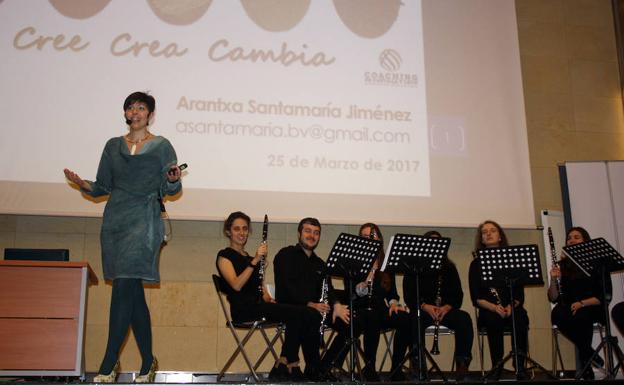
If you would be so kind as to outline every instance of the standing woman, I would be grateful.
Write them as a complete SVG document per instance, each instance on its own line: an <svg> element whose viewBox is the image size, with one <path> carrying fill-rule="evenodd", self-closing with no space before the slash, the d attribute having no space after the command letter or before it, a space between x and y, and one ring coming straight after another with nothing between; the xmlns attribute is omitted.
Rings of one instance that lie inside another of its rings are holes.
<svg viewBox="0 0 624 385"><path fill-rule="evenodd" d="M523 307L524 297L524 287L520 285L514 285L513 289L514 299L510 298L508 289L503 282L495 282L489 285L484 285L481 280L481 270L479 261L476 257L471 263L469 269L469 281L470 293L473 305L479 309L477 323L477 328L485 328L487 334L492 366L493 368L502 360L504 344L503 338L505 329L511 330L512 324L512 303L514 308L518 356L518 379L528 379L524 366L528 343L528 329L529 321L527 313ZM495 221L487 220L479 225L475 238L475 252L482 249L508 246L507 238L502 228ZM499 378L503 368L500 366L493 377Z"/></svg>
<svg viewBox="0 0 624 385"><path fill-rule="evenodd" d="M602 305L603 291L599 271L590 277L586 276L569 258L563 258L559 263L559 267L555 266L550 271L551 281L548 290L549 301L558 303L551 312L552 323L558 327L562 334L572 341L578 349L581 364L585 367L593 354L592 342L593 336L593 324L597 322L605 324L605 314ZM566 247L591 240L587 231L581 227L572 227L566 234ZM587 369L582 375L583 379L594 379L593 369L589 365ZM611 280L607 275L606 286L607 295L611 297ZM561 285L556 285L559 278ZM600 362L598 355L596 361Z"/></svg>
<svg viewBox="0 0 624 385"><path fill-rule="evenodd" d="M176 153L168 140L149 132L148 125L155 109L155 98L142 92L134 92L126 98L123 105L125 120L129 127L128 134L108 140L102 154L95 182L85 180L71 170L64 169L66 178L80 187L80 191L93 197L109 195L104 211L101 233L102 265L105 279L112 281L112 293L110 309L108 342L104 358L94 382L115 382L119 367L119 350L131 325L142 357L142 367L134 382L153 382L158 360L152 355L152 340L150 314L145 299L143 282L160 282L158 266L160 250L164 234L164 226L161 218L159 200L168 195L174 195L181 190L181 172L177 165Z"/></svg>
<svg viewBox="0 0 624 385"><path fill-rule="evenodd" d="M224 288L229 302L232 319L237 322L244 322L264 318L272 322L284 322L286 326L284 341L280 357L269 374L269 378L273 381L303 381L303 374L299 367L298 351L303 337L302 328L304 322L303 307L276 303L267 290L261 279L259 272L261 258L266 257L268 251L266 243L260 243L253 257L248 254L245 248L251 229L250 217L239 211L230 214L224 223L223 230L224 234L229 240L229 247L223 249L218 252L216 264L220 275L224 280L226 284ZM269 265L265 260L265 266ZM314 325L318 330L318 324Z"/></svg>

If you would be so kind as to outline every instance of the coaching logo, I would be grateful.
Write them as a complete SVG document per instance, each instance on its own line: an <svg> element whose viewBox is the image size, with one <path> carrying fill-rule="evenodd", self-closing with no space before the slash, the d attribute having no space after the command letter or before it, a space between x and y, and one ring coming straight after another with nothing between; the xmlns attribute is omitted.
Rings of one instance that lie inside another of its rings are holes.
<svg viewBox="0 0 624 385"><path fill-rule="evenodd" d="M381 70L364 72L364 83L367 85L401 87L417 87L418 83L418 76L414 73L400 72L403 60L399 52L393 49L385 49L378 55L378 63Z"/></svg>

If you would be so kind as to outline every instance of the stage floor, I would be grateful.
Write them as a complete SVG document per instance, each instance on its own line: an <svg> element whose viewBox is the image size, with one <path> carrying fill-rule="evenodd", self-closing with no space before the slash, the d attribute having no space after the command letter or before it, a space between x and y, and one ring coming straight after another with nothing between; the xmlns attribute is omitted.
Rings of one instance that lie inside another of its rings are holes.
<svg viewBox="0 0 624 385"><path fill-rule="evenodd" d="M232 385L236 384L255 385L269 385L274 383L267 380L261 382L249 381L245 375L239 374L227 374L221 382L216 382L216 374L181 372L163 372L157 373L154 383L159 384L217 384ZM553 379L542 373L536 372L533 379L524 381L516 381L512 372L506 372L498 381L482 379L480 372L472 372L466 380L460 383L466 385L489 384L501 383L506 384L524 384L541 385L566 384L573 385L587 383L594 383L598 380L602 383L624 385L624 379L602 380L599 372L596 373L598 379L593 381L573 380L573 373L568 373L565 377L558 379ZM40 384L83 384L87 385L94 384L92 381L95 373L87 373L85 381L82 381L78 378L52 377L28 377L20 378L0 377L0 383ZM377 384L441 384L445 381L438 375L431 375L429 381L421 381L413 380L402 382L395 382L383 381ZM371 382L359 381L351 382L349 376L342 376L339 381L319 383L315 384L337 384L346 385L372 383ZM116 383L132 383L136 373L127 373L121 372ZM453 379L452 373L445 373L448 383L456 383ZM382 381L387 376L382 374ZM305 383L313 384L310 382L300 382ZM262 374L265 379L266 374Z"/></svg>

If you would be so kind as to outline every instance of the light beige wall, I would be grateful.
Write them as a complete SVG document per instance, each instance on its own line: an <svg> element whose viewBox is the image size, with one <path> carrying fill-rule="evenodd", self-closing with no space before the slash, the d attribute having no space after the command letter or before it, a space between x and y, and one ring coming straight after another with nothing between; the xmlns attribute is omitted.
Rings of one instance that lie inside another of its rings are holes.
<svg viewBox="0 0 624 385"><path fill-rule="evenodd" d="M164 249L161 258L161 283L159 287L150 287L145 291L151 312L155 353L159 360L161 370L190 371L198 373L218 371L234 349L234 342L230 334L224 327L224 318L217 301L210 276L215 272L215 258L217 251L227 244L221 233L221 222L173 221L174 237ZM101 281L102 277L99 241L100 219L32 216L18 216L0 215L0 247L70 248L70 260L88 260ZM87 371L96 372L106 345L108 313L111 286L100 281L98 285L90 287L87 320L86 349ZM468 291L467 272L473 245L474 229L446 228L437 230L453 239L450 255L458 266L465 290L463 308L473 314ZM274 254L282 247L296 242L296 224L272 224L269 233L270 256ZM327 255L333 242L341 232L357 233L358 226L328 225L323 227L321 242L317 251L324 259ZM543 288L528 289L529 297L540 298L527 304L533 325L541 324L545 331L550 321L538 315L548 307L542 295ZM140 367L140 358L132 335L128 340L121 357L122 371L134 371ZM541 235L535 230L507 230L510 241L515 244L539 243ZM442 353L438 360L444 370L450 370L453 346L452 338L442 337L440 343ZM398 227L382 227L382 232L389 235L401 232L422 234L430 228ZM250 252L259 242L260 223L254 223L255 232L248 243ZM475 342L473 368L478 368L478 352ZM232 371L242 370L244 365L240 359L233 367ZM272 268L268 270L267 281L273 282ZM431 348L431 340L427 339L427 347ZM255 339L252 344L258 345L260 341ZM269 360L263 368L268 370ZM490 367L488 358L485 367Z"/></svg>
<svg viewBox="0 0 624 385"><path fill-rule="evenodd" d="M533 187L536 217L541 209L562 209L561 195L558 177L557 164L564 161L587 160L624 160L624 121L613 19L610 0L516 0L517 14ZM534 341L540 341L538 350L550 353L548 322L540 322L537 329L533 326L531 331L532 353L536 353ZM565 369L574 369L573 348L568 341L562 338ZM528 311L534 326L535 312ZM550 359L542 361L550 368Z"/></svg>
<svg viewBox="0 0 624 385"><path fill-rule="evenodd" d="M516 0L519 35L534 197L536 212L542 208L560 209L562 206L556 166L558 162L569 160L606 160L622 159L624 154L624 126L611 2L607 0Z"/></svg>
<svg viewBox="0 0 624 385"><path fill-rule="evenodd" d="M623 159L624 126L610 0L516 0L536 216L540 209L562 209L556 164L568 160ZM155 355L159 358L161 370L204 372L218 371L233 349L234 343L225 326L210 278L215 271L215 255L226 243L220 232L221 223L174 221L174 238L163 252L161 262L162 283L160 287L146 289L152 316ZM70 248L71 260L88 260L101 279L99 237L100 219L0 215L0 247L25 247ZM90 289L86 339L87 371L97 371L105 347L111 286L101 283ZM551 367L551 335L548 305L543 288L529 288L527 292L527 309L531 318L530 347L531 355L546 367ZM441 229L443 235L453 237L451 257L457 264L466 290L463 307L473 315L467 291L467 269L470 259L474 229ZM295 242L297 226L290 224L271 224L270 245L272 255L281 247ZM356 232L356 226L324 226L319 254L326 257L332 242L340 232ZM139 369L140 361L134 338L129 338L122 355L122 371L133 371ZM512 244L540 243L540 233L534 230L511 230L508 235ZM451 338L442 337L440 363L443 369L449 370L452 352ZM386 227L381 229L386 235L400 232L421 233L429 229ZM572 348L564 342L564 355L568 368L573 366ZM472 370L478 367L477 347L474 341ZM259 237L256 232L249 244L256 245ZM231 370L242 370L240 360ZM490 365L486 350L486 369ZM273 281L270 270L267 279Z"/></svg>

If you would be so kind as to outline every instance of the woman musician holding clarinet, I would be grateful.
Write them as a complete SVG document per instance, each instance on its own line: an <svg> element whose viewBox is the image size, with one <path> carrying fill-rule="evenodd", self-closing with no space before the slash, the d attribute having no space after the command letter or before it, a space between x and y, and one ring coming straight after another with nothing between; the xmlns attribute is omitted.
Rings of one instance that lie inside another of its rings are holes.
<svg viewBox="0 0 624 385"><path fill-rule="evenodd" d="M443 325L455 331L455 349L454 356L456 364L455 379L462 382L467 374L469 365L472 357L471 352L474 334L470 314L460 309L463 299L463 292L458 272L454 263L447 257L443 259L441 269L435 274L428 275L424 274L420 276L420 304L416 303L416 284L412 276L408 275L404 276L403 289L406 302L413 315L419 306L421 310L421 341L424 341L424 330L433 324L435 328L434 341L431 351L433 355L439 354L438 341L439 326ZM438 231L430 231L424 234L425 237L442 237ZM412 324L416 325L416 319Z"/></svg>
<svg viewBox="0 0 624 385"><path fill-rule="evenodd" d="M356 339L360 334L364 334L364 354L366 362L362 372L365 381L378 382L380 378L376 369L376 360L381 330L392 328L396 329L392 358L391 381L403 381L407 379L400 369L395 370L401 363L411 342L410 320L405 308L399 302L394 275L379 271L383 263L384 253L380 248L380 253L374 261L366 279L355 286L354 314L356 322L354 322L354 332ZM330 359L334 366L341 366L347 351L343 349L340 357L338 350L343 346L347 337L346 330L339 332L323 359L323 367L327 366ZM373 223L364 223L359 230L360 236L383 241L383 236L378 226Z"/></svg>
<svg viewBox="0 0 624 385"><path fill-rule="evenodd" d="M524 367L528 344L528 330L529 320L528 315L523 306L524 300L524 287L516 284L513 289L513 298L511 298L507 286L503 283L494 283L490 286L483 285L481 278L482 274L479 259L475 257L469 266L469 282L471 299L474 306L479 309L477 323L477 327L486 329L492 366L498 368L493 375L493 379L499 379L504 367L499 364L503 358L504 341L503 341L505 329L512 330L512 303L514 307L515 336L516 340L518 362L517 375L517 380L527 380L528 376ZM491 220L486 220L479 225L475 236L475 248L473 257L479 249L504 247L508 246L507 237L499 224Z"/></svg>
<svg viewBox="0 0 624 385"><path fill-rule="evenodd" d="M261 264L264 258L264 269L266 265L266 258L268 247L264 233L263 240L257 248L254 257L250 256L245 249L251 229L250 217L239 211L230 214L224 223L223 230L224 235L229 239L229 247L219 251L217 257L217 269L224 282L224 291L227 295L230 306L231 317L236 322L243 322L257 320L263 318L272 322L284 322L286 326L285 335L281 354L269 376L272 381L283 381L289 379L302 379L303 375L299 367L299 360L298 353L301 343L304 315L301 307L285 304L278 304L267 291L260 275ZM265 228L269 221L265 219Z"/></svg>
<svg viewBox="0 0 624 385"><path fill-rule="evenodd" d="M604 324L605 316L602 305L602 286L599 274L595 274L589 277L582 272L570 258L563 257L558 263L554 263L550 273L551 280L548 290L548 297L550 301L556 304L551 313L552 324L557 326L561 333L573 342L578 349L581 364L584 368L593 354L592 342L593 336L593 326L596 322ZM566 233L566 245L570 246L591 240L587 231L581 227L573 227ZM594 374L590 364L582 376L585 380L594 379ZM605 363L599 356L595 356L594 362L597 366L601 366ZM554 242L551 242L551 252L554 262L556 262L556 252L554 248ZM611 280L607 278L607 295L611 295ZM549 227L549 237L553 236Z"/></svg>

